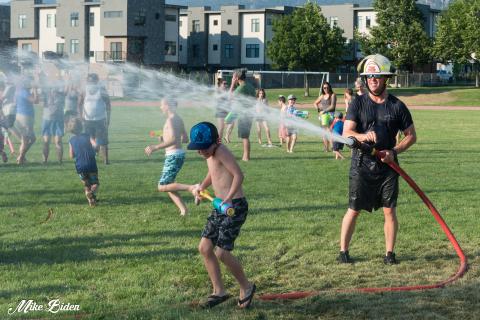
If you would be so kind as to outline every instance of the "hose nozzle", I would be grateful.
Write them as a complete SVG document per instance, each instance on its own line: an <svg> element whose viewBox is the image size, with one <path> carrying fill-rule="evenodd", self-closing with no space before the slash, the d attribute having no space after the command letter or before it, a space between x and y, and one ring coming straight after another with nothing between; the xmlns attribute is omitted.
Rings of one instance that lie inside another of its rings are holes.
<svg viewBox="0 0 480 320"><path fill-rule="evenodd" d="M349 137L349 139L353 142L349 145L348 146L353 149L357 149L364 153L374 155L376 154L376 149L372 146L366 143L360 142L359 140L352 136Z"/></svg>

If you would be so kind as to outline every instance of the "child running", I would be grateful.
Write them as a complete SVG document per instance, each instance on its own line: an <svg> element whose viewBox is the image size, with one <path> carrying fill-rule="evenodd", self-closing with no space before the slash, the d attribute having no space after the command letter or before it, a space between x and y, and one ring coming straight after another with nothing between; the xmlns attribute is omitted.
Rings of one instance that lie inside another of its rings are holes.
<svg viewBox="0 0 480 320"><path fill-rule="evenodd" d="M339 136L342 136L343 132L343 128L344 124L343 120L343 116L342 112L336 112L335 115L334 121L332 122L331 129L333 133ZM339 142L333 141L333 138L332 141L332 145L336 160L340 159L342 160L346 158L342 155L341 150L343 150L344 144Z"/></svg>
<svg viewBox="0 0 480 320"><path fill-rule="evenodd" d="M189 150L197 150L200 155L207 160L208 171L207 175L201 184L196 186L192 191L196 199L200 199L200 191L204 190L211 185L217 198L223 199L223 203L232 203L236 213L231 217L221 213L214 209L207 220L199 246L199 251L202 256L213 287L213 292L202 307L211 308L227 300L230 296L226 291L221 275L219 261L225 264L240 285L240 293L238 303L239 308L247 308L251 305L256 288L255 284L249 282L240 263L231 253L234 247L234 242L240 232L241 227L246 220L248 211L248 204L242 189L243 174L233 155L226 146L220 144L217 128L209 122L200 122L190 130L190 139Z"/></svg>
<svg viewBox="0 0 480 320"><path fill-rule="evenodd" d="M76 170L84 186L84 191L90 207L96 207L96 192L99 186L98 171L95 156L95 151L90 141L90 136L86 134L82 134L82 124L79 118L72 118L67 125L67 130L73 134L69 142L69 150L70 158L75 158L75 164Z"/></svg>
<svg viewBox="0 0 480 320"><path fill-rule="evenodd" d="M183 120L176 112L177 106L177 101L173 99L163 99L161 102L161 110L167 117L166 121L163 128L163 136L159 138L160 143L155 145L150 145L145 148L145 153L148 157L154 152L165 148L165 159L161 177L158 183L158 192L167 192L170 198L179 209L181 216L186 216L188 212L187 208L177 191L191 191L192 186L176 183L175 179L183 165L185 158L185 152L182 148L182 143L187 143L188 139Z"/></svg>

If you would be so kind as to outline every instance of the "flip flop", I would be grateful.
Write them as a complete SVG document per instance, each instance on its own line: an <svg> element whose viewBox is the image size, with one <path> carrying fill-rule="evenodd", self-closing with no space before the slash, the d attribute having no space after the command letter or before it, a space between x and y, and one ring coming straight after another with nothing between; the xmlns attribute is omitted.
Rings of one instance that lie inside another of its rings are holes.
<svg viewBox="0 0 480 320"><path fill-rule="evenodd" d="M243 309L249 308L251 305L256 289L256 285L254 284L253 284L249 295L242 299L239 299L238 302L238 306ZM241 305L246 304L243 306Z"/></svg>
<svg viewBox="0 0 480 320"><path fill-rule="evenodd" d="M230 298L230 296L231 295L227 294L223 296L218 296L213 294L209 296L208 295L207 301L202 304L202 307L208 309L208 308L212 308L217 305L224 302Z"/></svg>

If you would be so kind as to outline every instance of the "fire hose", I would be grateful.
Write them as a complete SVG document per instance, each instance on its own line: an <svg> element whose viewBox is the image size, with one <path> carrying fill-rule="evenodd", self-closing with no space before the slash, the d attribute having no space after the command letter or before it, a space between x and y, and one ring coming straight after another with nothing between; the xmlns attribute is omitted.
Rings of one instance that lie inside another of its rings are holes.
<svg viewBox="0 0 480 320"><path fill-rule="evenodd" d="M417 194L420 197L442 229L453 246L460 261L459 267L456 273L444 280L433 284L408 286L386 287L373 287L345 289L337 290L337 292L356 292L373 293L399 291L408 291L425 290L441 288L455 281L464 275L468 268L467 259L458 242L453 234L437 210L429 199L408 174L395 162L391 162L387 164L402 177ZM293 292L274 294L266 294L259 297L260 300L295 299L299 299L317 295L321 293L320 291L297 291ZM381 160L385 155L385 151L379 151L367 144L359 142L356 138L350 137L350 143L346 143L352 148L360 149L361 152L375 156Z"/></svg>

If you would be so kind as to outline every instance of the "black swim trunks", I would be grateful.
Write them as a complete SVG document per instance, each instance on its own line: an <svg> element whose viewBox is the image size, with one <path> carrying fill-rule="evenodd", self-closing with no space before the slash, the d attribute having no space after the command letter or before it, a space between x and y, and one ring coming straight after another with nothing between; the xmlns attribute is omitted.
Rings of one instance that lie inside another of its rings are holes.
<svg viewBox="0 0 480 320"><path fill-rule="evenodd" d="M392 208L396 207L399 189L398 174L387 165L379 160L374 156L363 154L357 150L353 151L352 161L349 178L349 207L355 211L366 210L370 212L381 207Z"/></svg>
<svg viewBox="0 0 480 320"><path fill-rule="evenodd" d="M232 251L234 247L234 242L240 232L241 227L246 220L248 209L248 204L245 198L241 198L237 199L233 199L232 203L235 210L235 215L231 217L217 212L217 210L212 210L211 215L207 218L207 222L202 233L202 237L210 239L214 245L228 251Z"/></svg>

